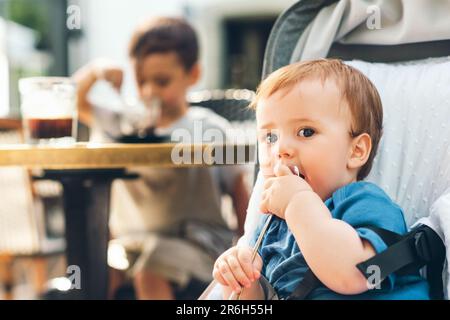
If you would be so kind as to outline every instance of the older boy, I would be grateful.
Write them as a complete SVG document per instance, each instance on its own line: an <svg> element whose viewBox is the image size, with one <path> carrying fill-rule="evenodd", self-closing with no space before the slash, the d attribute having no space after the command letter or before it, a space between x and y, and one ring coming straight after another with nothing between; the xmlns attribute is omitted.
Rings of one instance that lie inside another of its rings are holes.
<svg viewBox="0 0 450 320"><path fill-rule="evenodd" d="M221 192L231 194L238 217L238 233L242 234L248 200L248 194L244 183L242 167L215 167L211 168L164 169L135 168L142 178L135 181L116 181L113 187L112 200L112 232L118 239L114 241L125 248L131 264L129 269L135 279L134 283L138 298L149 299L195 298L203 288L186 293L190 283L204 283L210 280L213 264L218 255L230 245L232 235L221 214ZM226 120L206 109L189 106L186 100L186 91L199 80L198 47L196 34L190 25L182 19L172 18L159 18L147 22L138 28L131 39L129 52L134 71L140 97L148 106L156 100L161 104L161 114L155 125L157 134L169 136L177 130L186 130L193 134L195 125L201 125L204 130L213 129L220 130L224 135L229 125ZM120 88L123 76L120 69L111 65L101 65L94 63L85 67L75 76L79 84L79 107L81 118L95 126L90 106L86 97L91 86L100 78L110 81L116 88ZM109 140L103 134L102 141Z"/></svg>
<svg viewBox="0 0 450 320"><path fill-rule="evenodd" d="M260 207L261 212L275 215L265 236L255 261L251 262L251 249L247 247L234 247L225 252L216 262L213 275L224 287L225 298L233 291L239 292L245 286L242 298L263 298L263 291L258 281L261 273L269 282L280 299L289 298L309 269L323 284L309 295L309 299L429 299L427 282L419 276L389 276L379 289L370 290L366 280L356 267L358 263L366 260L385 249L386 245L378 235L363 226L373 226L404 234L407 230L401 209L376 185L363 181L370 171L382 133L382 106L377 90L363 74L338 60L323 60L294 63L275 72L262 82L253 105L256 109L260 146L260 160L263 173L266 179ZM291 172L293 166L299 168L300 178Z"/></svg>

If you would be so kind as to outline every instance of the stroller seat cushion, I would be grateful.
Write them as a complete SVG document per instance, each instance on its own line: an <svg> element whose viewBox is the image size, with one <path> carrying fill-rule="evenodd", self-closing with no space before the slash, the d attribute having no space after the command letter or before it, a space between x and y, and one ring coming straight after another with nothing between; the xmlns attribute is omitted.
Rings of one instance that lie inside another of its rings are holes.
<svg viewBox="0 0 450 320"><path fill-rule="evenodd" d="M384 112L384 133L370 174L366 180L376 183L392 197L403 209L409 227L420 218L429 215L429 210L433 202L450 186L450 58L440 58L397 64L371 63L360 61L352 61L347 63L363 72L376 86L381 96Z"/></svg>

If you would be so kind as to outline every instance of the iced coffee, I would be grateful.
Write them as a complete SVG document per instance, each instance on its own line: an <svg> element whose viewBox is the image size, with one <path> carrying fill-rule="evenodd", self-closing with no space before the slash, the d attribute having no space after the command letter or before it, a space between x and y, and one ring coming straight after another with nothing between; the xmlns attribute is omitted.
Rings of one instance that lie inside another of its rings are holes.
<svg viewBox="0 0 450 320"><path fill-rule="evenodd" d="M76 85L68 78L37 77L39 78L28 78L19 80L19 88L21 95L21 113L23 121L25 139L27 143L34 144L49 144L64 145L76 143L77 125L76 92Z"/></svg>

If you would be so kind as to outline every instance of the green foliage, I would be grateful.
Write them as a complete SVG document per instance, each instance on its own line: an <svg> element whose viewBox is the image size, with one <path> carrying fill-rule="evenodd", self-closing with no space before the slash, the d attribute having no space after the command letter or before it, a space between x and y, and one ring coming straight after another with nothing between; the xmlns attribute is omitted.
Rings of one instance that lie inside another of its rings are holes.
<svg viewBox="0 0 450 320"><path fill-rule="evenodd" d="M30 28L38 32L40 38L37 46L39 50L48 48L49 41L48 21L49 17L47 12L49 8L49 2L46 0L9 0L8 5L8 19L9 19L17 23Z"/></svg>

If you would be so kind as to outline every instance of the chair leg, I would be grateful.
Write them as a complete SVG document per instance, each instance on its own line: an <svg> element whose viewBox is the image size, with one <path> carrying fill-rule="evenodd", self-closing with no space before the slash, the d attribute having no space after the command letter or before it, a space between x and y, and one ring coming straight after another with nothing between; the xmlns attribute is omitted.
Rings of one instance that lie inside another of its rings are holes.
<svg viewBox="0 0 450 320"><path fill-rule="evenodd" d="M14 262L14 258L10 256L4 257L6 256L2 256L0 259L0 283L3 284L4 292L4 299L7 300L11 300L15 297L13 297L14 277L14 267L13 269Z"/></svg>
<svg viewBox="0 0 450 320"><path fill-rule="evenodd" d="M32 265L34 273L33 280L33 288L34 290L37 294L39 296L44 292L45 286L48 279L48 263L47 258L41 257L37 258L33 258L32 261Z"/></svg>
<svg viewBox="0 0 450 320"><path fill-rule="evenodd" d="M116 297L117 290L125 284L126 280L126 276L124 272L113 268L109 268L109 274L108 299L113 301Z"/></svg>

